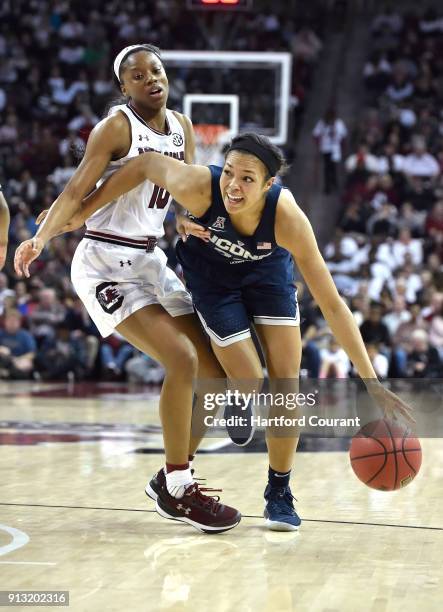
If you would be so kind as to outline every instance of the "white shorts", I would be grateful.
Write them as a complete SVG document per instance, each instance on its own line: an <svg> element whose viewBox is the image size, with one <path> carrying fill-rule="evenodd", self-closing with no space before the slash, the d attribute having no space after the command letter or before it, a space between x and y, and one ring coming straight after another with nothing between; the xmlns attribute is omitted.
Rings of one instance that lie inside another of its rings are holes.
<svg viewBox="0 0 443 612"><path fill-rule="evenodd" d="M194 313L191 297L184 285L172 270L167 267L167 258L163 251L157 247L150 253L129 247L100 242L84 238L79 244L74 255L71 268L71 279L75 289L102 336L109 336L120 323L139 309L152 304L161 304L172 317Z"/></svg>

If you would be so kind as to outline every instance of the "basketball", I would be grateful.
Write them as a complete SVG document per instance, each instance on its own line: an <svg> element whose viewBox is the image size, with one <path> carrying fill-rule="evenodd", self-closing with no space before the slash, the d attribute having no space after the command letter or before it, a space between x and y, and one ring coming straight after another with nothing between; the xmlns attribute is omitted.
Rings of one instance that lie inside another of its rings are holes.
<svg viewBox="0 0 443 612"><path fill-rule="evenodd" d="M411 435L410 430L404 425L386 420L380 420L366 424L352 439L350 450L350 457L352 469L356 475L363 483L372 488L383 491L390 491L397 490L406 486L414 479L420 469L422 458L421 446L419 440Z"/></svg>

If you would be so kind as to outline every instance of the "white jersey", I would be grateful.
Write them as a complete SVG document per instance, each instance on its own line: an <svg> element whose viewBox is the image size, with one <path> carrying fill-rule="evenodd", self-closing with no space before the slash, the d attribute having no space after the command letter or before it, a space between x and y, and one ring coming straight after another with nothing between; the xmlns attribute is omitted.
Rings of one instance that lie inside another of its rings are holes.
<svg viewBox="0 0 443 612"><path fill-rule="evenodd" d="M165 190L146 180L131 191L114 200L92 215L86 222L87 229L138 239L148 236L161 237L164 233L163 223L172 199L171 195ZM119 160L110 162L99 184L114 172L124 165L132 158L149 151L155 151L183 161L185 157L185 135L181 124L172 111L166 109L166 119L167 133L163 134L150 127L130 105L124 104L113 107L110 111L110 115L120 111L126 115L130 123L131 131L131 144L128 154Z"/></svg>

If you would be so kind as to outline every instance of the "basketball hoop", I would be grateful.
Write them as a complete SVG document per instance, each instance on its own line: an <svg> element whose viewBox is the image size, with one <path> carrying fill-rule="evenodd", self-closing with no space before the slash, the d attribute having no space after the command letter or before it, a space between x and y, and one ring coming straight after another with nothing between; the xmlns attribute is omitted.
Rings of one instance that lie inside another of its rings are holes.
<svg viewBox="0 0 443 612"><path fill-rule="evenodd" d="M222 150L223 146L229 142L230 138L230 131L227 126L214 124L195 124L194 128L196 139L196 148L195 163L202 165L223 165L223 157Z"/></svg>

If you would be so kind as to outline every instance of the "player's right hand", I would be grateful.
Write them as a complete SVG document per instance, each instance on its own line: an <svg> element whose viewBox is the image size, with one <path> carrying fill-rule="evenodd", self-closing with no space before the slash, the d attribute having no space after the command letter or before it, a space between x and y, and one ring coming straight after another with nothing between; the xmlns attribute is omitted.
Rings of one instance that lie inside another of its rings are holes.
<svg viewBox="0 0 443 612"><path fill-rule="evenodd" d="M43 241L37 237L33 238L25 241L20 244L15 253L14 262L14 267L16 272L19 277L25 276L26 278L30 278L29 265L39 256L45 245Z"/></svg>
<svg viewBox="0 0 443 612"><path fill-rule="evenodd" d="M7 248L7 244L0 244L0 270L2 270L6 260Z"/></svg>
<svg viewBox="0 0 443 612"><path fill-rule="evenodd" d="M184 243L190 235L192 235L201 239L207 243L210 239L210 231L205 228L201 225L192 221L184 215L178 215L176 222L176 229Z"/></svg>
<svg viewBox="0 0 443 612"><path fill-rule="evenodd" d="M398 418L402 418L411 424L416 423L412 413L412 408L398 396L390 390L385 388L377 379L365 381L368 392L374 400L383 410L384 414L384 418L391 420L397 420Z"/></svg>

